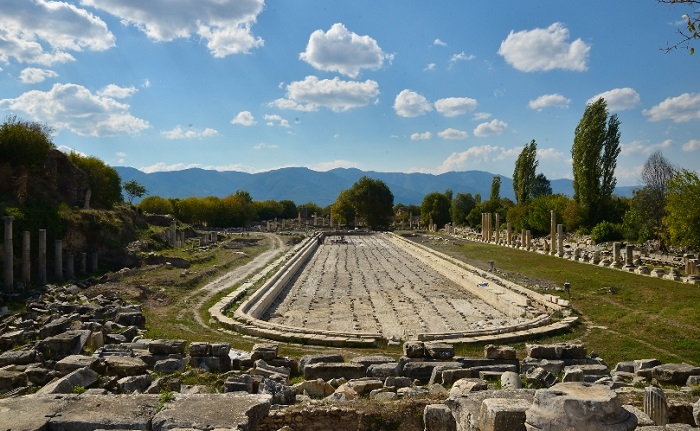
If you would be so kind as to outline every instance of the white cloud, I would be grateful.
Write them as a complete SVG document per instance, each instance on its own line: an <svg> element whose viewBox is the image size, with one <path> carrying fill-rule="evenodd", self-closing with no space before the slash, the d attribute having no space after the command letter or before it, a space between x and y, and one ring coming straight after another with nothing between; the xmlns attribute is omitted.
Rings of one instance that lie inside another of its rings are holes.
<svg viewBox="0 0 700 431"><path fill-rule="evenodd" d="M455 64L458 62L463 61L470 61L476 58L474 55L467 55L463 52L457 54L453 54L449 61L449 65L448 68L450 68Z"/></svg>
<svg viewBox="0 0 700 431"><path fill-rule="evenodd" d="M254 144L253 149L258 150L273 149L277 149L279 145L273 144L259 143L255 145Z"/></svg>
<svg viewBox="0 0 700 431"><path fill-rule="evenodd" d="M671 120L676 123L700 120L700 93L685 93L679 96L669 98L647 110L643 110L643 114L649 117L649 121Z"/></svg>
<svg viewBox="0 0 700 431"><path fill-rule="evenodd" d="M344 81L336 77L331 80L326 79L320 80L315 76L308 76L302 81L296 81L286 86L286 98L274 100L269 106L284 109L290 109L302 111L316 111L320 108L326 108L336 112L346 111L351 109L365 106L375 101L379 94L378 82L371 80L367 80L363 82L349 81Z"/></svg>
<svg viewBox="0 0 700 431"><path fill-rule="evenodd" d="M444 130L437 133L440 138L448 140L462 140L468 138L468 133L465 131L459 130L452 128L448 128Z"/></svg>
<svg viewBox="0 0 700 431"><path fill-rule="evenodd" d="M121 19L122 23L135 26L153 40L166 42L181 38L189 38L196 35L207 41L207 46L214 57L221 58L232 54L247 53L254 49L264 45L264 41L250 32L258 17L263 10L264 0L183 0L179 1L163 0L136 1L130 0L81 0L81 4L103 10Z"/></svg>
<svg viewBox="0 0 700 431"><path fill-rule="evenodd" d="M339 159L339 160L330 161L306 166L312 170L322 172L328 171L337 168L360 168L360 165L358 163L346 160Z"/></svg>
<svg viewBox="0 0 700 431"><path fill-rule="evenodd" d="M475 99L464 97L451 97L437 100L434 104L437 112L447 117L455 117L476 109L478 103Z"/></svg>
<svg viewBox="0 0 700 431"><path fill-rule="evenodd" d="M34 90L25 93L14 99L0 99L0 107L4 106L10 109L23 112L31 116L33 120L45 123L56 129L66 129L78 135L99 137L123 134L136 134L150 127L148 122L129 113L129 105L118 101L113 98L94 94L84 87L76 84L54 84L50 91L45 92Z"/></svg>
<svg viewBox="0 0 700 431"><path fill-rule="evenodd" d="M447 46L447 43L444 42L438 38L434 40L433 45L438 46Z"/></svg>
<svg viewBox="0 0 700 431"><path fill-rule="evenodd" d="M473 119L477 121L485 120L491 118L492 114L491 113L483 112L479 112L474 114Z"/></svg>
<svg viewBox="0 0 700 431"><path fill-rule="evenodd" d="M39 64L47 66L57 63L63 63L76 60L66 51L78 51L89 50L100 51L109 49L115 46L115 38L109 31L106 24L99 18L85 10L65 2L40 0L36 1L18 0L4 0L0 6L0 62L7 63L12 59L20 63ZM44 49L47 44L51 49Z"/></svg>
<svg viewBox="0 0 700 431"><path fill-rule="evenodd" d="M257 124L257 122L254 117L250 111L241 111L231 120L231 124L236 124L244 126L251 126Z"/></svg>
<svg viewBox="0 0 700 431"><path fill-rule="evenodd" d="M696 139L692 139L685 143L682 147L683 151L688 152L696 151L700 150L700 140Z"/></svg>
<svg viewBox="0 0 700 431"><path fill-rule="evenodd" d="M425 68L424 70L427 71L434 71L436 68L436 64L434 63L429 63Z"/></svg>
<svg viewBox="0 0 700 431"><path fill-rule="evenodd" d="M265 114L263 119L267 122L266 125L269 126L276 126L280 127L289 128L290 126L289 121L285 119L279 115L275 114L269 115L271 114Z"/></svg>
<svg viewBox="0 0 700 431"><path fill-rule="evenodd" d="M138 90L133 86L127 87L121 87L114 84L110 84L105 87L96 93L101 96L114 98L119 99L129 97Z"/></svg>
<svg viewBox="0 0 700 431"><path fill-rule="evenodd" d="M636 154L643 154L648 155L658 150L670 148L674 144L674 140L668 139L656 144L645 141L636 140L629 143L622 144L620 145L621 151L622 156L628 156Z"/></svg>
<svg viewBox="0 0 700 431"><path fill-rule="evenodd" d="M545 149L538 149L537 154L538 158L542 160L556 160L561 159L565 157L564 153L560 152L554 148L547 148Z"/></svg>
<svg viewBox="0 0 700 431"><path fill-rule="evenodd" d="M61 145L57 147L57 149L65 154L71 155L69 154L74 153L75 153L81 156L86 157L87 157L87 154L68 146L62 145Z"/></svg>
<svg viewBox="0 0 700 431"><path fill-rule="evenodd" d="M363 69L375 70L383 66L385 61L389 62L393 61L393 55L384 53L375 40L368 36L361 36L349 31L342 23L334 23L326 33L318 29L311 34L305 51L300 54L300 58L318 70L340 73L353 78L357 78Z"/></svg>
<svg viewBox="0 0 700 431"><path fill-rule="evenodd" d="M396 96L394 104L394 109L399 116L404 117L416 117L424 114L432 110L432 107L428 100L422 95L416 92L406 89L404 89Z"/></svg>
<svg viewBox="0 0 700 431"><path fill-rule="evenodd" d="M432 136L431 132L427 131L426 132L420 133L414 133L410 135L410 139L415 141L416 140L429 140L433 137Z"/></svg>
<svg viewBox="0 0 700 431"><path fill-rule="evenodd" d="M161 132L161 134L164 138L173 140L188 139L199 139L212 137L220 135L218 131L214 129L208 128L202 130L187 128L189 129L185 129L178 125L174 129L167 131Z"/></svg>
<svg viewBox="0 0 700 431"><path fill-rule="evenodd" d="M484 170L483 164L503 160L509 157L514 157L517 153L517 149L511 149L509 150L502 147L486 145L471 147L463 152L453 153L436 169L437 173L442 173L450 171L461 170L469 168L478 168Z"/></svg>
<svg viewBox="0 0 700 431"><path fill-rule="evenodd" d="M33 84L40 83L50 78L54 78L58 76L56 72L51 70L36 68L24 68L20 73L19 77L21 81L26 84Z"/></svg>
<svg viewBox="0 0 700 431"><path fill-rule="evenodd" d="M544 29L538 28L528 31L511 32L501 44L498 54L504 57L505 61L518 70L525 72L546 71L557 69L576 71L587 71L587 60L591 47L579 38L569 44L569 30L562 24L557 22Z"/></svg>
<svg viewBox="0 0 700 431"><path fill-rule="evenodd" d="M529 100L528 108L540 111L546 108L553 107L565 109L568 108L571 101L567 98L559 94L546 94L548 95L543 95L533 100Z"/></svg>
<svg viewBox="0 0 700 431"><path fill-rule="evenodd" d="M618 88L604 92L594 96L587 101L588 105L596 101L600 98L604 98L610 110L619 111L634 108L640 103L640 96L637 91L628 87L623 88Z"/></svg>
<svg viewBox="0 0 700 431"><path fill-rule="evenodd" d="M504 122L500 120L494 119L490 122L485 122L480 124L474 129L473 134L478 137L485 137L502 134L504 132L508 125Z"/></svg>
<svg viewBox="0 0 700 431"><path fill-rule="evenodd" d="M126 153L122 152L117 152L114 154L118 157L126 157L127 155Z"/></svg>

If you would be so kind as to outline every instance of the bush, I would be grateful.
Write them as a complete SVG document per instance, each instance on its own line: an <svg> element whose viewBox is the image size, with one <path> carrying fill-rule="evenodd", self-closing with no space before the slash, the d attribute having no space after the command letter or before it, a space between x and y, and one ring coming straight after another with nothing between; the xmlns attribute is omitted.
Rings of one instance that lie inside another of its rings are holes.
<svg viewBox="0 0 700 431"><path fill-rule="evenodd" d="M598 223L592 230L591 233L591 238L597 243L609 241L614 241L623 239L623 229L621 224L617 224L605 221Z"/></svg>

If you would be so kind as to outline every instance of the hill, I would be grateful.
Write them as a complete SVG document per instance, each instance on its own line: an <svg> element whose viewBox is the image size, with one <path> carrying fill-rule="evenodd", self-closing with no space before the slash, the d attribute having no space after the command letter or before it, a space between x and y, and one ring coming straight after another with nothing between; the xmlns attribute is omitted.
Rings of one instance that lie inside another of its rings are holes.
<svg viewBox="0 0 700 431"><path fill-rule="evenodd" d="M482 171L449 172L438 175L419 173L394 173L367 171L351 168L338 168L324 172L320 172L301 167L285 168L252 174L243 172L206 170L197 168L177 171L146 173L131 167L115 167L123 182L134 180L146 187L148 194L168 198L177 198L213 196L224 197L240 190L248 191L255 200L283 200L288 199L298 203L314 202L322 206L331 205L341 191L350 187L363 176L381 180L390 188L395 198L395 203L413 204L420 205L425 195L435 191L441 192L450 189L455 193L480 193L483 199L488 199L494 174ZM551 181L553 192L573 196L573 182L567 179L557 179ZM501 175L501 197L514 199L511 179ZM615 190L619 196L631 196L633 187L620 187Z"/></svg>

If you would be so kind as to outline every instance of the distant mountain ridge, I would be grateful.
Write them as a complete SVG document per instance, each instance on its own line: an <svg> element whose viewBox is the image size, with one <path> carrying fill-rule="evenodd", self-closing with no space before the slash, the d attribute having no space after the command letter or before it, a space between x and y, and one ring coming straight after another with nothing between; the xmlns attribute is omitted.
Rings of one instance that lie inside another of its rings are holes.
<svg viewBox="0 0 700 431"><path fill-rule="evenodd" d="M115 167L123 182L134 180L146 187L149 195L167 198L179 198L213 196L224 197L240 190L248 191L254 200L291 200L298 204L313 202L321 206L332 204L341 191L349 188L363 176L383 181L393 193L395 203L420 205L425 195L432 192L443 192L449 188L455 193L480 193L484 200L488 199L494 174L482 171L449 172L437 175L421 173L395 173L364 171L354 168L336 168L323 173L302 167L292 167L251 174L237 171L219 171L196 168L177 171L146 173L131 167ZM566 179L550 180L553 192L573 196L573 181ZM499 175L501 179L501 197L514 199L512 179ZM635 186L616 187L616 194L630 197Z"/></svg>

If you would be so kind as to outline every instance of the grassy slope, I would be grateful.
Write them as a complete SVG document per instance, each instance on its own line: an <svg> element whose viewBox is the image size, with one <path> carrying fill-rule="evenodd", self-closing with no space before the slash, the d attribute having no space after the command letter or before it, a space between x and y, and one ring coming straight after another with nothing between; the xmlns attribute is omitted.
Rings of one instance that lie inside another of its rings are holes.
<svg viewBox="0 0 700 431"><path fill-rule="evenodd" d="M577 330L574 336L590 350L595 350L612 365L618 361L654 357L666 362L687 362L695 365L700 364L700 286L686 284L627 273L622 271L575 262L555 257L487 244L466 242L435 246L439 250L472 263L480 262L485 270L489 260L494 260L497 269L501 271L499 275L519 281L524 277L532 281L529 287L537 289L547 285L562 286L565 281L571 282L571 299L574 310L582 316L584 327ZM562 296L564 291L547 291ZM609 288L614 288L617 294L608 293Z"/></svg>

